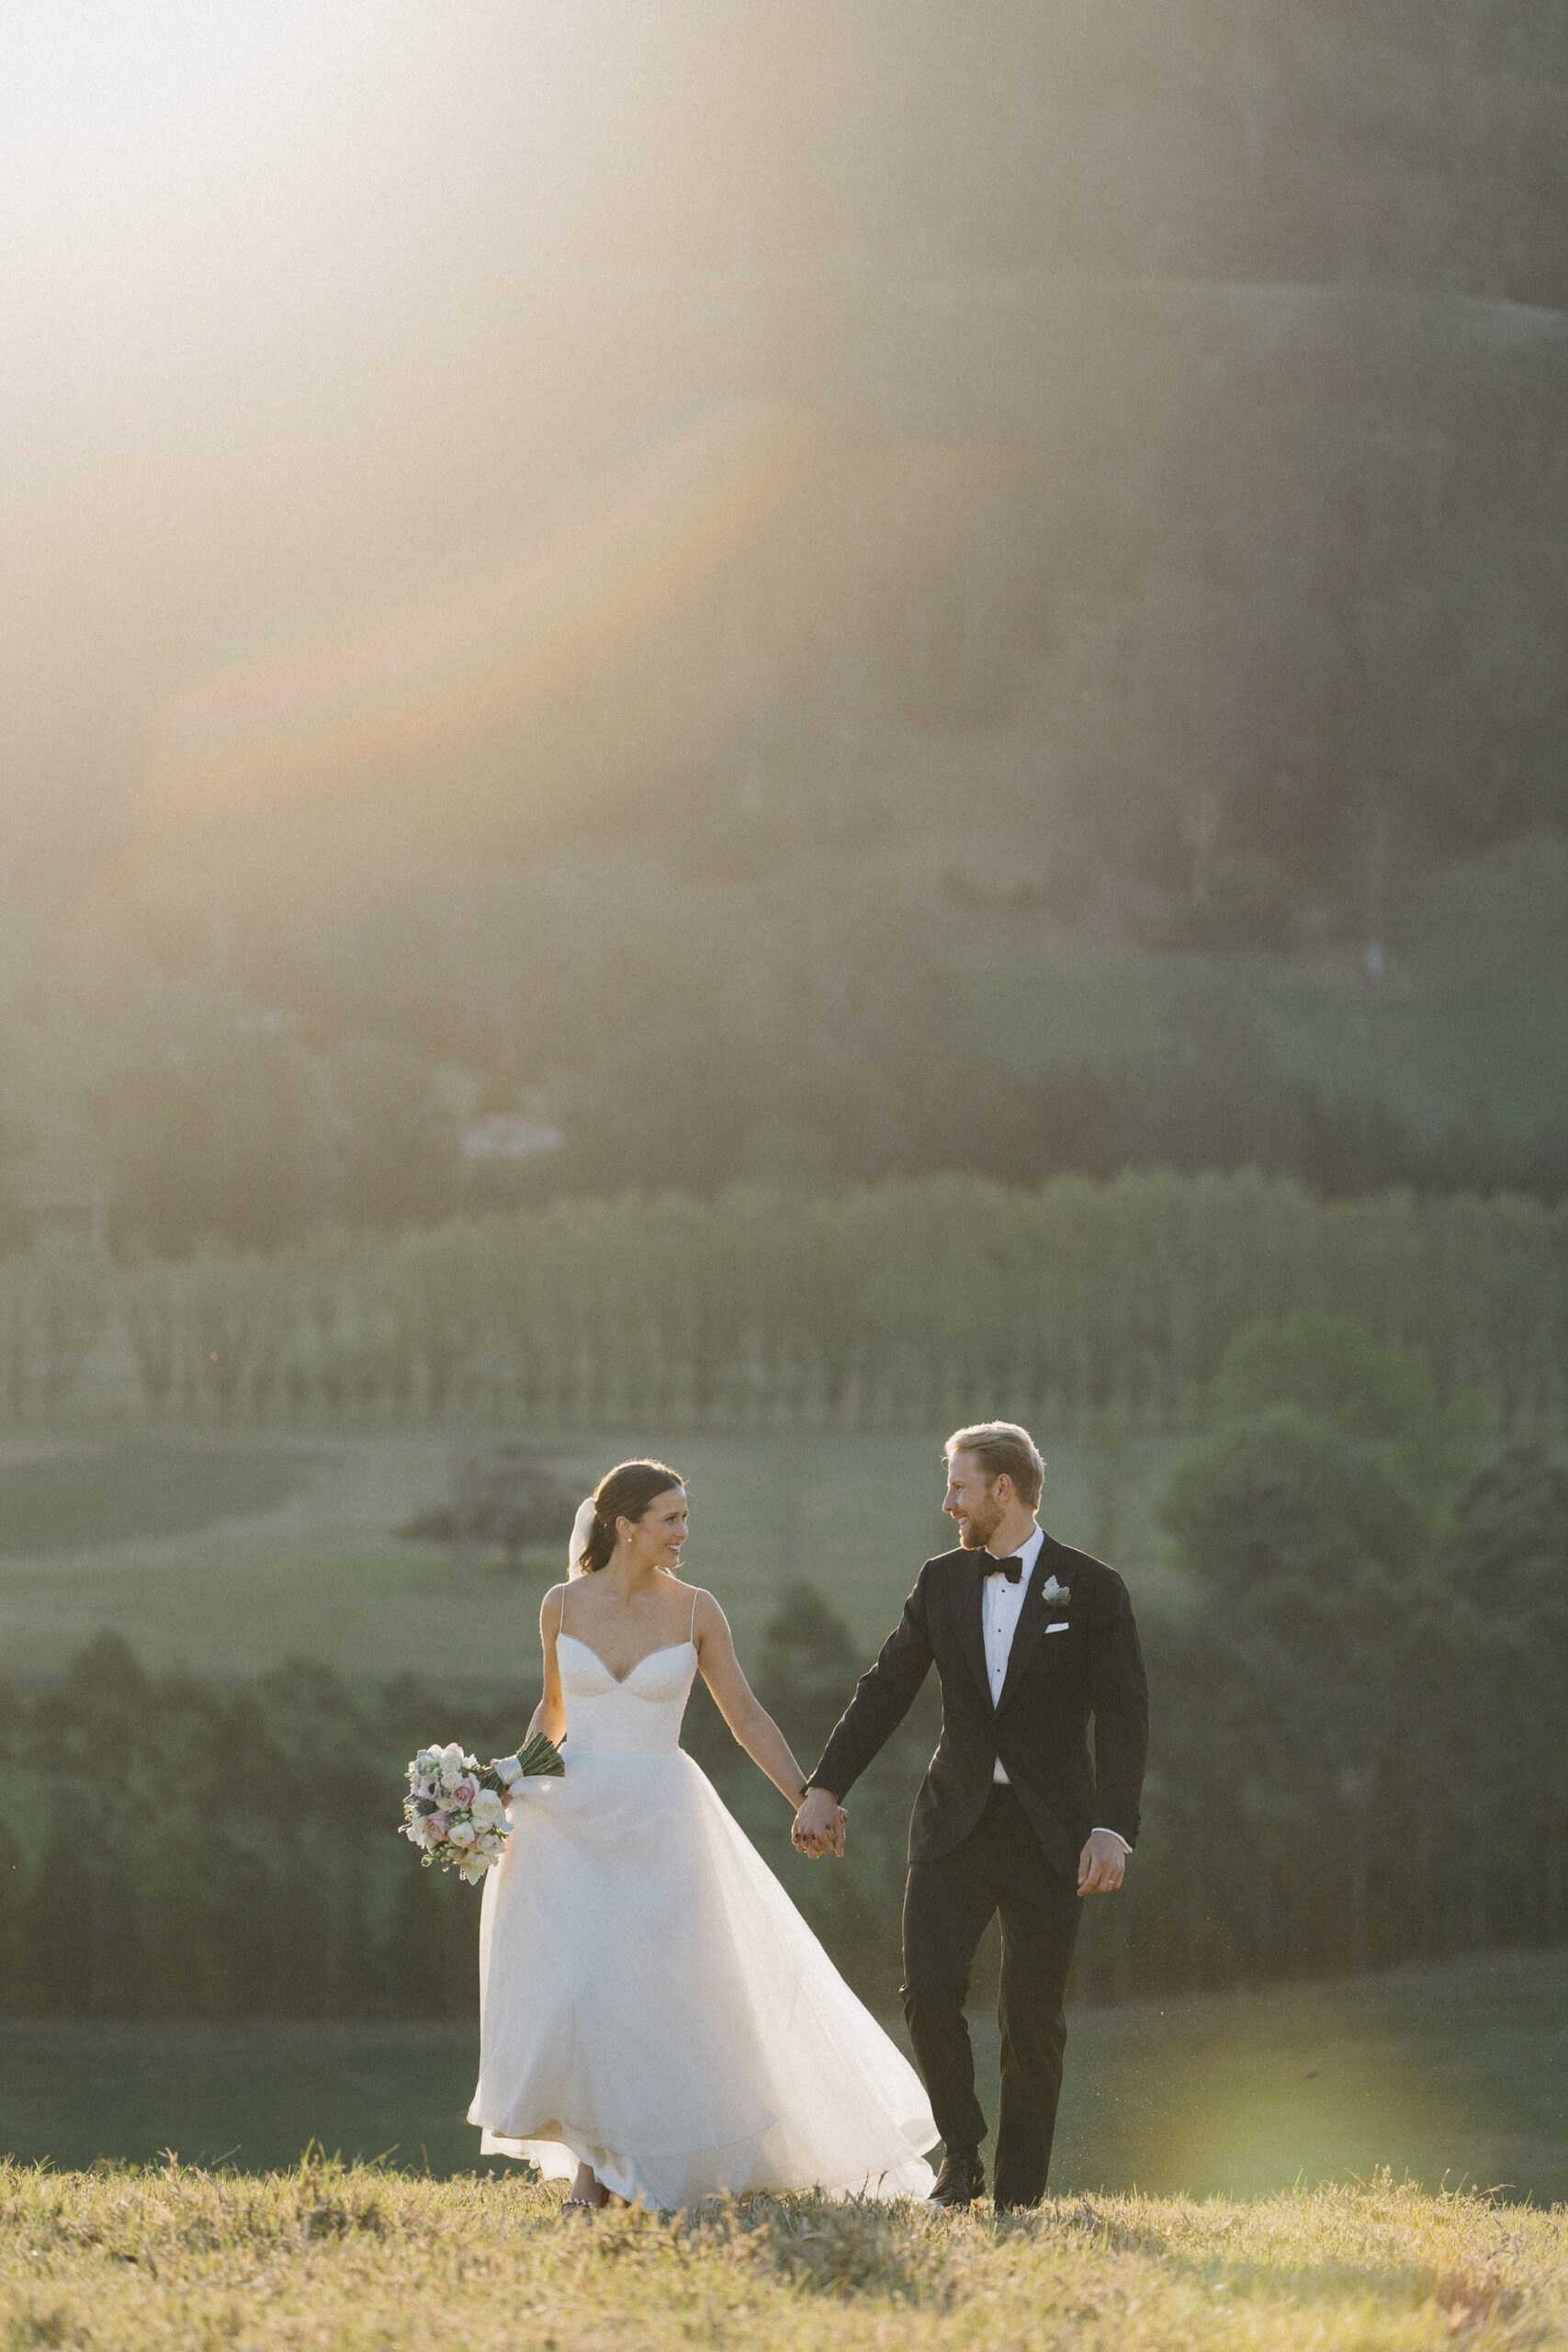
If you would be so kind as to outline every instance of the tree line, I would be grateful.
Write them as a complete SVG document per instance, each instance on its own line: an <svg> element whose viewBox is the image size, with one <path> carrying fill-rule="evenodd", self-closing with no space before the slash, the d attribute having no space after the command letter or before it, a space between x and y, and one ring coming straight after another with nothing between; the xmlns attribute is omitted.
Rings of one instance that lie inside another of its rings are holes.
<svg viewBox="0 0 1568 2352"><path fill-rule="evenodd" d="M1163 1690L1146 1869L1139 1871L1134 1969L1153 1983L1265 1981L1506 1944L1560 1945L1568 1935L1568 1817L1560 1763L1568 1729L1568 1460L1534 1439L1482 1452L1463 1398L1445 1406L1419 1350L1380 1347L1359 1319L1298 1314L1237 1338L1216 1381L1216 1420L1178 1463L1163 1509L1193 1601L1180 1620L1153 1629L1153 1674Z"/></svg>
<svg viewBox="0 0 1568 2352"><path fill-rule="evenodd" d="M977 1179L937 1178L829 1194L740 1186L717 1196L578 1200L391 1235L334 1233L266 1255L209 1248L185 1261L115 1261L53 1242L0 1261L0 1410L12 1424L48 1423L108 1392L166 1424L246 1420L295 1425L432 1423L457 1415L513 1429L923 1427L999 1410L1073 1426L1111 1410L1131 1427L1179 1430L1205 1418L1209 1385L1228 1343L1252 1321L1303 1307L1362 1315L1380 1340L1421 1347L1445 1395L1472 1390L1499 1430L1555 1430L1568 1403L1568 1210L1511 1197L1422 1199L1400 1193L1325 1204L1289 1180L1151 1173L1013 1191Z"/></svg>
<svg viewBox="0 0 1568 2352"><path fill-rule="evenodd" d="M554 1144L511 1159L467 1152L469 1127L444 1092L434 1039L414 1050L359 1041L325 1053L286 1035L200 1039L130 1063L96 1111L106 1175L106 1225L118 1255L187 1256L205 1244L268 1250L336 1223L389 1230L637 1188L709 1197L739 1182L856 1184L963 1173L1029 1190L1065 1173L1103 1180L1121 1170L1259 1171L1292 1177L1331 1199L1403 1186L1420 1193L1512 1192L1551 1203L1568 1196L1568 1133L1553 1127L1524 1139L1501 1131L1483 1104L1463 1117L1416 1124L1366 1091L1329 1091L1282 1070L1235 1036L1183 1036L1179 1048L1104 1061L1067 1057L1029 1076L1006 1070L946 1039L942 982L905 989L897 1015L868 1012L865 976L853 967L841 977L854 1016L803 1019L789 1036L767 1037L723 974L656 1016L638 970L585 979L605 1045L572 1044L581 1057L549 1089L562 1125L531 1124ZM18 1197L32 1136L0 1118L0 1245L24 1246L33 1221ZM492 1081L476 1100L515 1118L529 1089ZM473 1048L455 1004L447 1050ZM1075 866L1063 886L1081 897L1089 884ZM681 1069L679 1110L670 1102L669 1071ZM891 959L907 981L907 951Z"/></svg>
<svg viewBox="0 0 1568 2352"><path fill-rule="evenodd" d="M1365 1328L1359 1351L1376 1374L1330 1417L1298 1402L1299 1384L1267 1363L1249 1408L1195 1442L1175 1476L1168 1510L1191 1581L1186 1618L1145 1624L1156 1711L1144 1833L1122 1895L1086 1913L1076 1978L1078 1997L1102 2001L1319 1975L1501 1946L1561 1945L1568 1936L1568 1815L1560 1770L1568 1707L1568 1462L1529 1441L1488 1453L1451 1484L1456 1437L1430 1386L1356 1427L1356 1409L1389 1396ZM13 2017L431 2017L468 2016L477 2006L477 1894L417 1864L397 1837L403 1764L422 1741L452 1735L486 1755L515 1747L536 1690L440 1691L410 1679L366 1691L303 1661L241 1684L145 1674L118 1637L100 1636L57 1685L0 1690L0 1746L10 1799L0 1836L0 2005ZM904 1840L909 1804L936 1733L934 1680L852 1798L849 1863L807 1865L789 1850L784 1809L738 1752L699 1683L684 1737L862 1996L883 2010L896 2005ZM759 1691L803 1757L815 1756L867 1660L825 1599L807 1586L784 1594L751 1665Z"/></svg>

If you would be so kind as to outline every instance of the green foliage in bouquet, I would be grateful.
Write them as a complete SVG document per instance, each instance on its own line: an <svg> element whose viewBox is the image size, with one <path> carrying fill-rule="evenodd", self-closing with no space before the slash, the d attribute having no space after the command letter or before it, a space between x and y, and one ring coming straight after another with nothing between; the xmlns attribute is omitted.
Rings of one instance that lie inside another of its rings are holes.
<svg viewBox="0 0 1568 2352"><path fill-rule="evenodd" d="M466 1882L474 1884L502 1856L510 1829L505 1804L525 1777L562 1777L565 1767L558 1748L542 1734L535 1733L518 1753L482 1767L454 1742L443 1747L423 1747L408 1767L409 1794L405 1801L403 1835L420 1849L422 1866L456 1869Z"/></svg>

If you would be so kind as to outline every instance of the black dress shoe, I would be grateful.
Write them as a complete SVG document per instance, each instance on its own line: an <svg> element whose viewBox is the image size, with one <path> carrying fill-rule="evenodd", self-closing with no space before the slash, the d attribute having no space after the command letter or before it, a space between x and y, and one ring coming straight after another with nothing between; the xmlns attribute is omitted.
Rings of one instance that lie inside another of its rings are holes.
<svg viewBox="0 0 1568 2352"><path fill-rule="evenodd" d="M954 2209L967 2207L986 2190L984 2167L977 2151L946 2153L932 2191L927 2201L935 2206Z"/></svg>

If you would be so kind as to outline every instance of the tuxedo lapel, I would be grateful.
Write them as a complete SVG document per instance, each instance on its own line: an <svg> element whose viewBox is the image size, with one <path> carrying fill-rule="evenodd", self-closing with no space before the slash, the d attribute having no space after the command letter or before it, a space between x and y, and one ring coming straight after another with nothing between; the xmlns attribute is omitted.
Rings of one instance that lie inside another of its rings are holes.
<svg viewBox="0 0 1568 2352"><path fill-rule="evenodd" d="M961 1645L988 1708L992 1702L986 1659L982 1609L983 1582L976 1555L964 1554L953 1565L951 1586L953 1612Z"/></svg>
<svg viewBox="0 0 1568 2352"><path fill-rule="evenodd" d="M996 1706L998 1714L1006 1705L1043 1636L1048 1611L1042 1590L1052 1572L1047 1556L1050 1547L1048 1538L1038 1554L1014 1632L1003 1687Z"/></svg>

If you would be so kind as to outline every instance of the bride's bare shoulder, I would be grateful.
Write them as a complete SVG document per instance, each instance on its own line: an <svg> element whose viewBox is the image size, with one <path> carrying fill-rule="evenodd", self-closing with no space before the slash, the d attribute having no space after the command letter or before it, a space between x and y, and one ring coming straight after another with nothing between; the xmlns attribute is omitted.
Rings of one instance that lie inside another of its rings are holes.
<svg viewBox="0 0 1568 2352"><path fill-rule="evenodd" d="M709 1589L671 1579L682 1604L691 1611L694 1628L699 1631L705 1623L713 1628L728 1623L722 1606Z"/></svg>
<svg viewBox="0 0 1568 2352"><path fill-rule="evenodd" d="M542 1631L553 1635L560 1630L566 1588L564 1583L553 1586L547 1590L541 1602L540 1620Z"/></svg>

